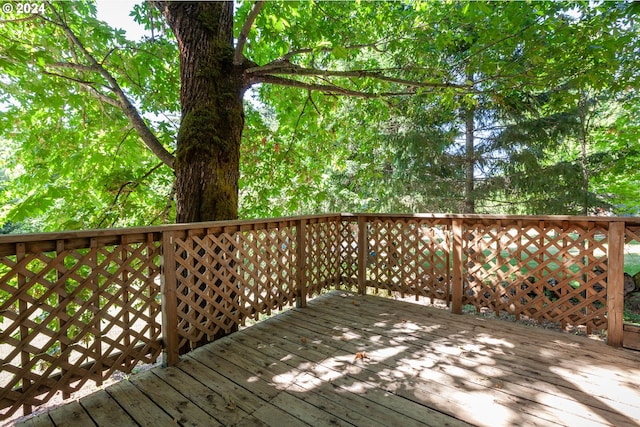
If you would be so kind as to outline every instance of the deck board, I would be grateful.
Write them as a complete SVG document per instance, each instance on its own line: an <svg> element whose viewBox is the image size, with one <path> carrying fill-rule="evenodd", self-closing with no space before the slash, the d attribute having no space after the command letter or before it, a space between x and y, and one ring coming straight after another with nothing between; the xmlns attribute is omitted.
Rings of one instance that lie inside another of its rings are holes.
<svg viewBox="0 0 640 427"><path fill-rule="evenodd" d="M189 353L174 367L153 369L27 421L22 425L142 425L337 426L514 426L640 426L640 352L613 348L602 342L513 323L463 315L452 315L448 311L374 296L362 297L335 291L310 301L306 309L293 309ZM354 359L357 352L366 352L366 359Z"/></svg>
<svg viewBox="0 0 640 427"><path fill-rule="evenodd" d="M157 405L147 396L129 381L121 381L105 389L109 394L141 427L153 427L173 423L173 418L165 412L159 409Z"/></svg>
<svg viewBox="0 0 640 427"><path fill-rule="evenodd" d="M77 400L76 402L71 402L54 410L49 412L49 415L54 424L54 425L64 427L73 427L82 425L87 427L91 426L95 426L95 424L89 415L84 410L84 409ZM46 416L41 414L38 418Z"/></svg>
<svg viewBox="0 0 640 427"><path fill-rule="evenodd" d="M467 330L473 331L484 322L489 322L493 327L512 326L506 322L488 321L461 315L457 324L451 323L454 328L443 329L439 320L436 329L445 345L421 337L415 333L411 335L412 355L420 355L426 360L431 359L436 365L441 357L435 355L444 353L460 359L456 365L438 365L439 369L446 371L447 376L439 378L446 382L450 378L464 378L464 386L470 390L474 384L491 388L498 388L499 392L488 390L498 400L505 398L518 401L521 410L527 411L530 406L529 402L518 400L522 396L532 395L537 401L532 413L560 425L588 424L586 419L594 415L590 412L584 412L584 402L603 410L606 418L593 425L609 422L613 425L628 425L628 418L608 409L610 405L618 406L624 412L629 411L637 415L640 402L640 392L635 384L624 385L638 370L638 364L634 368L625 357L616 361L616 356L627 356L629 352L624 350L614 350L597 342L598 348L607 354L607 363L614 359L618 368L628 368L609 371L591 365L593 361L590 354L576 354L575 347L564 349L567 336L531 328L517 328L519 333L530 332L526 335L513 334L521 342L506 351L497 347L478 345L477 341L492 341L495 346L498 342L483 335L473 336L475 343L463 337ZM354 309L336 314L335 307L321 306L310 316L314 321L306 323L308 328L319 329L318 324L336 321L336 317L343 318L345 325L357 321L366 325L367 334L392 335L394 328L417 329L411 306L407 312L397 308L392 315L400 318L393 327L374 325L380 318ZM562 372L580 385L578 390L551 371ZM527 374L522 374L517 371L524 359L530 363ZM570 337L578 346L593 343L582 337ZM459 334L456 347L448 345L446 339ZM359 347L350 347L351 352L360 351L367 349L367 342L362 342ZM427 365L422 367L422 375L436 372ZM395 337L389 343L397 345L406 345L399 338ZM549 337L560 349L543 349L549 346ZM582 398L577 403L572 396L566 397L567 393L579 394ZM622 393L607 394L607 390L620 388ZM585 386L598 398L582 393ZM551 367L548 372L539 367ZM357 343L358 339L352 339L350 343ZM534 394L530 393L532 388L538 391ZM430 379L438 381L433 374ZM423 351L431 346L432 351ZM550 366L554 358L556 365ZM537 380L542 376L546 381ZM506 392L512 396L503 396ZM403 364L400 369L407 369ZM599 374L592 372L600 370ZM289 321L284 319L283 324Z"/></svg>
<svg viewBox="0 0 640 427"><path fill-rule="evenodd" d="M110 427L108 426L137 427L137 424L125 410L104 390L100 390L80 400L80 403L86 413L89 414L94 423L98 426Z"/></svg>

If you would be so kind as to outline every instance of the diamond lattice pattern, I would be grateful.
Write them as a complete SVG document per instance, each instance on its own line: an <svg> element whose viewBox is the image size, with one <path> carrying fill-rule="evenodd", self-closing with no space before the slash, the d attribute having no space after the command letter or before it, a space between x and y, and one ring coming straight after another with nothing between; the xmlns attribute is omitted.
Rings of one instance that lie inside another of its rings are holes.
<svg viewBox="0 0 640 427"><path fill-rule="evenodd" d="M66 396L76 391L89 380L99 384L117 370L129 372L139 363L154 363L160 352L159 249L157 242L140 243L82 249L65 250L61 240L57 251L28 253L18 244L17 255L0 258L0 311L3 317L0 344L4 359L0 380L2 387L3 416L15 412L22 404L29 412L29 407L43 404L61 389Z"/></svg>
<svg viewBox="0 0 640 427"><path fill-rule="evenodd" d="M471 304L477 308L490 307L498 313L504 311L514 314L518 319L522 314L539 321L545 320L574 325L586 325L589 330L605 328L607 263L606 258L607 230L596 226L577 226L563 227L558 225L542 226L530 225L519 227L508 227L474 224L466 227L463 233L464 271L464 289L463 304Z"/></svg>

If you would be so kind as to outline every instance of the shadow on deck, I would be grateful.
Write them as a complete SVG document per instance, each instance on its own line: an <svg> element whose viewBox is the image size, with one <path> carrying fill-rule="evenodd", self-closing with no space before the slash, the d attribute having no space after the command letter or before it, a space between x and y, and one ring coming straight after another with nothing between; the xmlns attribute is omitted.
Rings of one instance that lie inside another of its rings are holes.
<svg viewBox="0 0 640 427"><path fill-rule="evenodd" d="M374 296L363 297L336 291L311 300L305 309L293 309L189 353L174 367L153 369L26 421L22 425L41 426L138 425L147 426L176 425L206 426L219 425L323 426L344 425L375 426L534 426L545 425L582 426L640 426L640 353L609 347L605 343L561 333L466 315L452 315L447 311Z"/></svg>

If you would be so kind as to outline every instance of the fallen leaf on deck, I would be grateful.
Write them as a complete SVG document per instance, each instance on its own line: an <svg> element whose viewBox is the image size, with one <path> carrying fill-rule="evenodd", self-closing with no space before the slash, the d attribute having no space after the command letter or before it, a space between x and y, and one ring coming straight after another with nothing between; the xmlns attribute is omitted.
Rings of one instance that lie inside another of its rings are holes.
<svg viewBox="0 0 640 427"><path fill-rule="evenodd" d="M226 408L231 410L235 410L237 407L234 401L230 400L229 401L226 407Z"/></svg>
<svg viewBox="0 0 640 427"><path fill-rule="evenodd" d="M306 344L307 342L307 338L303 336L300 337L300 341L302 344Z"/></svg>
<svg viewBox="0 0 640 427"><path fill-rule="evenodd" d="M355 306L360 306L360 303L354 300L352 300L352 304Z"/></svg>
<svg viewBox="0 0 640 427"><path fill-rule="evenodd" d="M496 383L495 385L494 383L494 388L498 389L502 389L503 387L503 383Z"/></svg>
<svg viewBox="0 0 640 427"><path fill-rule="evenodd" d="M369 358L366 354L366 352L362 351L364 352L357 352L355 356L354 361L355 362L360 359L364 361L364 359L368 359Z"/></svg>

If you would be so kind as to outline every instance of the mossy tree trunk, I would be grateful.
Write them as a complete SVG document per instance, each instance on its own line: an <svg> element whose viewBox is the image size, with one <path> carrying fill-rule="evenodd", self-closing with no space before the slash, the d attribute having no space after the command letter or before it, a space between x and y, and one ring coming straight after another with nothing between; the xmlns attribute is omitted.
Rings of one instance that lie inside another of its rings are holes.
<svg viewBox="0 0 640 427"><path fill-rule="evenodd" d="M242 64L234 64L233 25L233 2L157 2L156 4L167 20L178 42L180 57L180 81L181 120L174 163L177 218L178 223L233 219L238 218L238 193L240 146L244 123L243 94L246 87L243 80L244 72ZM223 288L230 285L214 278L213 282L200 281L195 284L202 291ZM193 343L194 348L225 335L223 330L215 336L211 337L205 335L198 343ZM196 297L201 309L215 312L215 307L207 301ZM223 292L225 296L216 296L216 302L222 304L224 300L237 298L239 294ZM200 267L200 273L204 273L206 269L223 270L232 266L214 265ZM237 330L238 324L233 324L229 332ZM204 255L206 250L199 248L199 255ZM190 351L184 347L181 352Z"/></svg>
<svg viewBox="0 0 640 427"><path fill-rule="evenodd" d="M182 119L178 135L175 161L177 222L192 222L238 218L238 193L240 142L244 124L243 101L244 84L242 66L233 64L234 51L233 42L233 2L157 2L159 7L174 33L179 45L181 90L180 95Z"/></svg>

